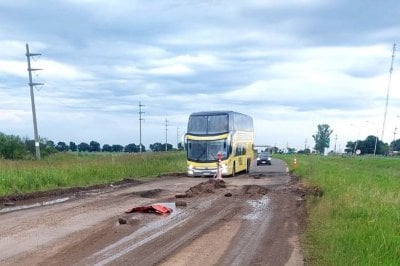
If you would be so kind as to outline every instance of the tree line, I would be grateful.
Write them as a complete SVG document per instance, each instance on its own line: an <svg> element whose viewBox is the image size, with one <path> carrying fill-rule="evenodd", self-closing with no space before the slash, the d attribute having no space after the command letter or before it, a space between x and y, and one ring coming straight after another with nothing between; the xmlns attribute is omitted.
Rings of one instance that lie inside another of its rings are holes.
<svg viewBox="0 0 400 266"><path fill-rule="evenodd" d="M54 141L43 138L39 140L39 145L42 157L59 152L118 152L137 153L141 151L146 152L145 146L143 145L131 143L124 146L117 144L110 145L106 144L102 145L96 141L90 141L89 143L83 142L77 144L72 141L68 143L60 141L56 145ZM9 159L33 159L35 154L35 141L27 138L22 138L15 135L8 135L0 132L0 158ZM150 151L156 152L173 150L172 144L164 144L157 142L149 146ZM183 145L179 142L178 149L183 149Z"/></svg>
<svg viewBox="0 0 400 266"><path fill-rule="evenodd" d="M384 155L395 154L400 151L400 139L394 140L389 144L384 142L380 140L377 136L370 135L364 140L348 141L346 145L346 149L344 151L348 154L355 154L358 150L359 154L367 154ZM314 148L317 153L324 154L325 148L330 147L330 137L333 132L329 125L325 124L320 124L317 129L317 133L313 137L315 144ZM305 151L300 151L300 153L308 153L312 152L308 149L303 150ZM332 151L329 153L333 153L336 151Z"/></svg>

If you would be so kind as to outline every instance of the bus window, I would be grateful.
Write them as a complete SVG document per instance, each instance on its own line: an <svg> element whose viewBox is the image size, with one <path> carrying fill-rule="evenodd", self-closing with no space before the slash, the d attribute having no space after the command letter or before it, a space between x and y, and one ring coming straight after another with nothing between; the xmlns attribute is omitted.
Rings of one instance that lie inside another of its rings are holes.
<svg viewBox="0 0 400 266"><path fill-rule="evenodd" d="M188 133L195 134L200 134L204 135L209 134L214 134L225 133L229 132L229 126L228 115L213 115L209 116L191 116L189 120L188 127Z"/></svg>
<svg viewBox="0 0 400 266"><path fill-rule="evenodd" d="M218 156L217 157L218 152L222 152L223 156L222 159L226 159L228 155L226 149L227 145L226 144L226 140L201 141L189 140L189 147L187 155L189 160L199 162L214 162L217 160Z"/></svg>
<svg viewBox="0 0 400 266"><path fill-rule="evenodd" d="M228 132L228 115L217 115L213 116L209 116L208 119L208 134L212 134L223 133Z"/></svg>
<svg viewBox="0 0 400 266"><path fill-rule="evenodd" d="M205 116L193 116L191 117L190 117L188 125L188 133L199 134L206 134L207 132L207 117Z"/></svg>
<svg viewBox="0 0 400 266"><path fill-rule="evenodd" d="M189 147L187 154L190 159L194 161L206 161L207 153L207 142L197 141L189 141L188 145Z"/></svg>
<svg viewBox="0 0 400 266"><path fill-rule="evenodd" d="M241 147L238 146L236 149L235 155L240 156L238 155L242 155L241 151Z"/></svg>

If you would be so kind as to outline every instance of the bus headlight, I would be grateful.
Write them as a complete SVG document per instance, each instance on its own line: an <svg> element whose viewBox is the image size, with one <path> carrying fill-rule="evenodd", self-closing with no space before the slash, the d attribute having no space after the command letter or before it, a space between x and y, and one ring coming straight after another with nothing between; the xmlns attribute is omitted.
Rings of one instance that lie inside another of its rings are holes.
<svg viewBox="0 0 400 266"><path fill-rule="evenodd" d="M193 167L190 163L187 168L187 171L189 175L193 175Z"/></svg>

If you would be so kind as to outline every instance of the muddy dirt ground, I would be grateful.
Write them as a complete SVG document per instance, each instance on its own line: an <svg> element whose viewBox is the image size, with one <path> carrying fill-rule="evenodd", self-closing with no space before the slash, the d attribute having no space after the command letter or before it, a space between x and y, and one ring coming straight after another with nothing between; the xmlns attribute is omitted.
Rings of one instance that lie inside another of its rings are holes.
<svg viewBox="0 0 400 266"><path fill-rule="evenodd" d="M295 179L289 176L282 161L273 159L271 166L253 166L249 174L243 174L221 181L205 178L190 178L183 175L166 176L147 182L129 181L107 186L94 187L90 189L76 189L15 198L2 199L0 214L0 265L190 265L304 265L299 238L305 219L305 210L304 197L307 192ZM125 213L129 208L146 205L161 204L172 209L170 214L143 213L137 212Z"/></svg>

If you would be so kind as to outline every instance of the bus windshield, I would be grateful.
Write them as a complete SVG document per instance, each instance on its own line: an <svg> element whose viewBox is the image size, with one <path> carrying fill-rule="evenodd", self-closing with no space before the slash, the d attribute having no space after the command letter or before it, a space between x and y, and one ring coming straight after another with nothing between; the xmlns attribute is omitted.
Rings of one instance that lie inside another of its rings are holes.
<svg viewBox="0 0 400 266"><path fill-rule="evenodd" d="M217 161L217 156L218 152L222 152L223 156L222 155L222 160L227 159L228 152L227 151L227 143L226 138L222 140L212 140L208 141L188 140L188 160L198 162L213 162Z"/></svg>
<svg viewBox="0 0 400 266"><path fill-rule="evenodd" d="M188 133L195 134L214 134L227 133L229 130L228 115L212 115L208 116L207 115L203 116L191 116L189 120L188 127Z"/></svg>

